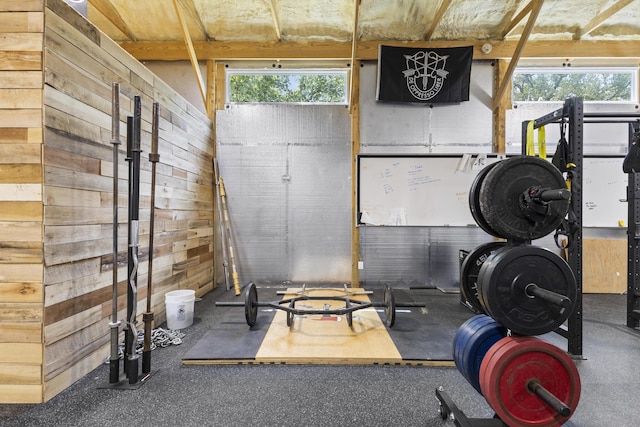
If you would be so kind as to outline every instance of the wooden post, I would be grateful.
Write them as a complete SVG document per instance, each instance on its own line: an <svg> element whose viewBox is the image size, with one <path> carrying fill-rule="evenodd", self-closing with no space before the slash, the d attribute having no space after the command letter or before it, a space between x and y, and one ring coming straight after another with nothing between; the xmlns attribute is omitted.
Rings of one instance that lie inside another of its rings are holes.
<svg viewBox="0 0 640 427"><path fill-rule="evenodd" d="M352 181L352 196L351 200L352 212L352 260L351 287L359 287L359 270L358 266L360 259L359 229L357 226L357 207L356 203L357 187L357 182L356 178L357 172L357 156L360 150L359 92L360 82L360 60L356 60L352 62L351 75L351 81L352 81L350 97L351 125L351 140L352 148L351 157L352 169L351 173Z"/></svg>

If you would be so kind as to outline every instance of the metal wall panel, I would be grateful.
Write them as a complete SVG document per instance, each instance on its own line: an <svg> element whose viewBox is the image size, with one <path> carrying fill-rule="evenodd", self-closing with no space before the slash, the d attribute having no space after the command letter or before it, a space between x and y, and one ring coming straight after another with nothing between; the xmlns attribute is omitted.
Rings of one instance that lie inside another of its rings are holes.
<svg viewBox="0 0 640 427"><path fill-rule="evenodd" d="M348 109L343 106L257 105L233 105L217 114L217 152L221 175L224 179L232 228L232 241L241 284L251 281L261 283L283 283L348 282L350 278L351 238L351 205L350 121Z"/></svg>

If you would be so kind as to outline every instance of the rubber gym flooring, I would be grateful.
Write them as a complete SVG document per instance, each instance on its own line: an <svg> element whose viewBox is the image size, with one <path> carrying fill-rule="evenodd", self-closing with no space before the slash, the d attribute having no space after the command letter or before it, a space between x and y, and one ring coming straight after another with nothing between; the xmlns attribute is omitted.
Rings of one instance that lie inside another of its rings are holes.
<svg viewBox="0 0 640 427"><path fill-rule="evenodd" d="M188 351L183 359L184 364L264 363L287 364L410 364L436 366L453 366L451 345L456 329L473 314L459 303L460 297L458 293L445 293L436 289L415 290L403 289L394 289L396 316L393 327L386 327L384 308L371 307L354 311L351 328L344 315L321 314L295 315L291 327L287 326L285 311L269 307L259 306L255 325L251 328L247 325L244 307L215 307L222 312L222 320L216 324ZM258 285L258 302L275 302L292 296L301 288L267 287ZM295 308L321 310L326 307L332 310L345 307L344 301L328 300L306 300L297 303ZM350 297L361 301L384 302L383 289L348 289L355 292L367 291ZM315 296L344 296L343 289L332 287L321 288L308 286L307 294ZM244 304L244 293L237 297L232 290L224 294L219 294L219 301L238 301ZM424 303L424 307L401 307L404 302L415 302Z"/></svg>

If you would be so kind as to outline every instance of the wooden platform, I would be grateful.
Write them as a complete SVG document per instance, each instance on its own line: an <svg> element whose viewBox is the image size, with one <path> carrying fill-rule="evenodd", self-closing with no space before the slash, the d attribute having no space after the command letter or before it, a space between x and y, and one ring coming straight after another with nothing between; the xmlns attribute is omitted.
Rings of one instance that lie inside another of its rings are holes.
<svg viewBox="0 0 640 427"><path fill-rule="evenodd" d="M183 360L183 364L385 364L439 366L453 366L451 351L455 330L473 314L459 305L459 295L444 294L436 290L416 292L405 290L395 290L396 301L424 301L427 307L411 308L396 308L396 322L393 328L387 328L383 322L384 314L381 308L367 308L353 312L353 327L348 326L345 316L328 315L296 315L290 328L286 325L286 311L260 306L256 323L251 329L246 323L243 307L215 307L223 311L222 322L212 326L210 331L188 351ZM302 309L322 309L328 303L331 309L344 307L343 301L325 300L301 301L295 307ZM276 289L258 289L259 301L275 301L296 295L300 288L290 288L285 295L276 295ZM371 295L358 295L353 297L363 301L383 301L382 290L374 290ZM322 289L315 292L319 295L342 295L344 291L336 289ZM362 289L349 289L354 292Z"/></svg>

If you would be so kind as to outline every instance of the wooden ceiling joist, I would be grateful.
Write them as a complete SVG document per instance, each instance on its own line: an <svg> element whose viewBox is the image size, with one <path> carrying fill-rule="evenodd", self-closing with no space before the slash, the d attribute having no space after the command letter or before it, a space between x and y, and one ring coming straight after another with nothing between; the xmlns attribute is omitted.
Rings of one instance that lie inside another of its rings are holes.
<svg viewBox="0 0 640 427"><path fill-rule="evenodd" d="M208 33L192 0L179 0L180 2L191 18L199 27L203 37L208 41L210 40Z"/></svg>
<svg viewBox="0 0 640 427"><path fill-rule="evenodd" d="M532 31L543 4L544 0L532 0L532 8L522 34L519 40L504 77L493 99L493 105L494 109L498 107L511 81L512 76L519 60L522 55L525 46Z"/></svg>
<svg viewBox="0 0 640 427"><path fill-rule="evenodd" d="M193 45L186 20L181 10L179 2L181 0L173 0L174 7L183 33L184 39L187 49L188 55L195 73L199 89L205 106L207 105L207 91L200 70L197 57Z"/></svg>
<svg viewBox="0 0 640 427"><path fill-rule="evenodd" d="M279 19L275 6L274 0L270 0L270 5L272 17L274 24L274 28L276 33L277 39L279 42L281 39L281 33Z"/></svg>
<svg viewBox="0 0 640 427"><path fill-rule="evenodd" d="M430 41L436 29L453 0L442 0L442 1L437 12L430 25L430 26L425 35L425 41Z"/></svg>
<svg viewBox="0 0 640 427"><path fill-rule="evenodd" d="M89 0L89 3L109 21L120 31L127 37L134 42L138 40L121 17L117 10L113 5L110 0Z"/></svg>
<svg viewBox="0 0 640 427"><path fill-rule="evenodd" d="M574 35L574 40L580 40L583 36L587 35L596 29L612 16L633 2L635 0L618 0L618 1L602 12L596 16L588 23L584 27L579 29Z"/></svg>
<svg viewBox="0 0 640 427"><path fill-rule="evenodd" d="M502 40L523 20L526 15L530 13L533 7L535 0L532 0L514 17L510 23L504 30L502 33Z"/></svg>

